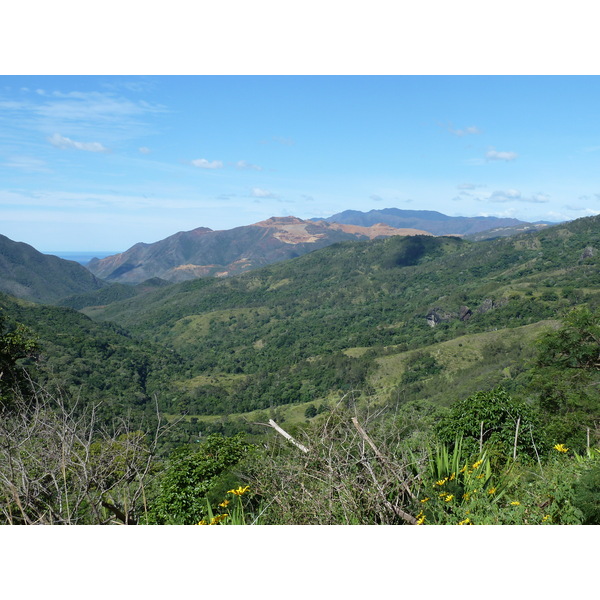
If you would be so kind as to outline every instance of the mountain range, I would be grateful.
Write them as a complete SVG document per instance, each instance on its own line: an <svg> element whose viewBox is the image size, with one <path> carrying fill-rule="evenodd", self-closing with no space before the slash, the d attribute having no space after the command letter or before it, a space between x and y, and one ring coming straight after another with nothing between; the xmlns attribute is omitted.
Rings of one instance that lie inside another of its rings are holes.
<svg viewBox="0 0 600 600"><path fill-rule="evenodd" d="M493 229L495 233L490 237L519 233L536 226L514 219L487 217L450 217L434 211L407 211L396 208L370 212L346 211L325 219L302 220L295 217L274 217L251 225L216 231L202 227L190 231L180 232L152 244L138 243L125 252L101 259L94 259L86 266L94 275L109 282L138 283L156 277L175 282L210 276L221 277L234 275L270 264L293 258L341 241L374 239L400 235L470 235Z"/></svg>
<svg viewBox="0 0 600 600"><path fill-rule="evenodd" d="M420 210L405 210L394 208L367 211L347 210L324 219L312 219L317 222L333 222L368 227L376 223L383 223L396 228L412 228L424 230L434 235L454 235L467 236L494 229L505 228L512 228L526 230L536 225L541 228L549 223L528 223L512 218L486 217L451 217L436 211Z"/></svg>
<svg viewBox="0 0 600 600"><path fill-rule="evenodd" d="M202 227L190 231L180 232L152 244L139 243L123 253L90 262L86 267L96 276L110 282L138 283L153 277L159 277L168 281L175 282L209 276L222 277L234 275L273 263L297 257L340 241L355 240L365 240L394 235L427 235L425 231L409 228L399 229L383 224L374 224L368 227L334 223L305 221L295 217L273 217L264 221L227 230L215 231Z"/></svg>
<svg viewBox="0 0 600 600"><path fill-rule="evenodd" d="M343 241L364 241L395 236L428 236L451 235L476 240L513 235L543 228L545 224L531 224L516 220L490 217L450 217L434 211L406 211L398 209L385 209L370 212L346 211L323 220L304 220L294 217L274 217L251 225L216 231L203 227L177 233L154 243L138 243L128 250L102 259L94 259L85 267L75 262L44 254L25 244L0 235L0 291L30 301L61 304L68 298L68 304L75 308L106 304L140 294L166 284L207 277L221 278L239 274L271 264L281 262Z"/></svg>

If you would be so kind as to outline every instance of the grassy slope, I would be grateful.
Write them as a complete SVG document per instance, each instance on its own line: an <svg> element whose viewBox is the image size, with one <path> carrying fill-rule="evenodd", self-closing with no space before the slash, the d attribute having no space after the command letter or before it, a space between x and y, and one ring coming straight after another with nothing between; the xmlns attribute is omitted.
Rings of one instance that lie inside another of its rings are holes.
<svg viewBox="0 0 600 600"><path fill-rule="evenodd" d="M206 386L208 378L232 397L228 410L235 413L244 403L239 398L263 398L261 406L270 406L268 396L288 393L289 401L306 402L307 394L316 400L339 388L339 383L324 384L311 394L310 380L320 376L326 367L326 357L346 357L340 377L359 364L370 367L368 381L393 402L394 378L381 375L386 368L400 367L408 356L400 353L424 347L435 355L444 368L440 376L458 378L461 390L467 390L466 380L481 385L503 379L512 380L523 370L515 361L525 352L516 348L510 329L527 326L532 340L536 322L556 318L580 302L599 303L600 279L597 254L583 259L586 247L600 248L600 218L589 218L519 237L472 243L453 238L393 238L364 242L342 243L286 262L226 280L198 280L177 285L108 306L84 311L97 318L115 321L145 338L170 345L193 364L181 387ZM421 392L440 400L450 397L446 383L439 388L445 393L437 395L432 382L420 381ZM432 329L427 325L426 315L435 309L449 318ZM467 322L458 320L460 306L469 306L473 315ZM236 380L250 386L245 392L236 387ZM283 379L297 386L286 391ZM396 359L386 355L395 346ZM512 364L499 363L511 355ZM268 374L272 381L258 382Z"/></svg>

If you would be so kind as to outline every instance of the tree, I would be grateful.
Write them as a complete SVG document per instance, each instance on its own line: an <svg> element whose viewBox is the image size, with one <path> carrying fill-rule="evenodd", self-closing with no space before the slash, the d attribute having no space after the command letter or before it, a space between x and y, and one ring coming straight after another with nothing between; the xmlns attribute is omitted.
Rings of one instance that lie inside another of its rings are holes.
<svg viewBox="0 0 600 600"><path fill-rule="evenodd" d="M538 342L538 352L532 378L532 389L537 397L547 423L547 430L557 442L564 443L581 451L587 446L588 430L595 431L600 423L600 309L593 312L585 306L571 311L565 318L561 327L542 336Z"/></svg>
<svg viewBox="0 0 600 600"><path fill-rule="evenodd" d="M9 408L14 402L14 396L15 388L24 394L27 388L25 374L18 364L18 360L34 356L37 350L37 343L29 329L19 323L8 323L0 309L0 409Z"/></svg>
<svg viewBox="0 0 600 600"><path fill-rule="evenodd" d="M512 398L502 387L487 391L480 391L469 397L453 404L448 415L444 416L437 425L437 433L442 443L451 444L458 438L463 438L466 453L477 453L485 443L493 447L496 452L507 458L513 456L516 442L516 450L520 457L524 454L533 457L545 450L545 438L535 411L523 402Z"/></svg>
<svg viewBox="0 0 600 600"><path fill-rule="evenodd" d="M589 372L600 370L600 309L593 312L584 306L571 311L565 318L562 326L559 330L547 333L538 340L538 353L537 364L541 367L554 367L566 370L575 369Z"/></svg>

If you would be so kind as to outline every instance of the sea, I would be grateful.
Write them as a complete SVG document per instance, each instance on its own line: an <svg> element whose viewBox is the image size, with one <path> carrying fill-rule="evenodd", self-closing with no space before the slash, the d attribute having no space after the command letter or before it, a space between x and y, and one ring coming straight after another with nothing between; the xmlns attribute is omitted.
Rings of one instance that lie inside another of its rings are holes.
<svg viewBox="0 0 600 600"><path fill-rule="evenodd" d="M46 254L57 256L60 258L77 262L84 266L86 265L94 258L100 259L120 253L120 251L55 251L51 252L43 252Z"/></svg>

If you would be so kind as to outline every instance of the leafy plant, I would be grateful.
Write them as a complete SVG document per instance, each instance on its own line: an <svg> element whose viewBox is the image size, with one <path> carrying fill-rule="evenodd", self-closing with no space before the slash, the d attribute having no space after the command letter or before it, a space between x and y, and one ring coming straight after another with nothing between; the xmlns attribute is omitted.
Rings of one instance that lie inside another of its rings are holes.
<svg viewBox="0 0 600 600"><path fill-rule="evenodd" d="M247 455L251 446L238 435L228 438L218 435L212 435L198 447L187 445L176 449L169 458L168 464L160 480L160 490L153 506L152 515L153 521L159 524L193 524L198 522L198 517L206 512L205 497L218 478Z"/></svg>
<svg viewBox="0 0 600 600"><path fill-rule="evenodd" d="M537 457L545 450L546 444L538 417L532 408L524 403L512 398L501 386L491 391L481 391L452 405L448 415L444 416L435 429L442 443L452 444L458 436L463 440L465 452L472 454L482 451L484 443L488 448L492 455L499 457L522 456Z"/></svg>

